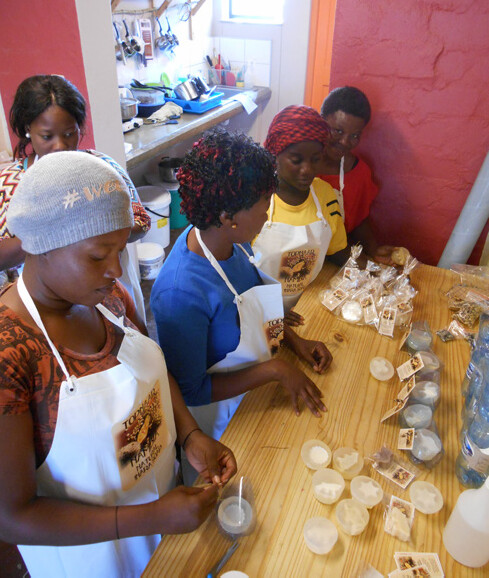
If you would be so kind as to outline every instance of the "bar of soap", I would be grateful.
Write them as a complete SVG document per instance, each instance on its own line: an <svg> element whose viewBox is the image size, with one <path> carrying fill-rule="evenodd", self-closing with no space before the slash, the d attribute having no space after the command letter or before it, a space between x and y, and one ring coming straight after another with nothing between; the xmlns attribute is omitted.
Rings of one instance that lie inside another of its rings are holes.
<svg viewBox="0 0 489 578"><path fill-rule="evenodd" d="M306 521L304 528L304 539L309 549L316 554L326 554L333 548L337 541L338 537L338 532L334 524L326 518L322 517L313 517Z"/></svg>
<svg viewBox="0 0 489 578"><path fill-rule="evenodd" d="M411 528L409 520L401 511L399 508L391 508L388 512L386 518L384 528L386 532L398 538L403 541L409 541L410 537Z"/></svg>
<svg viewBox="0 0 489 578"><path fill-rule="evenodd" d="M355 476L358 475L363 468L364 463L363 456L358 452L352 448L342 447L344 448L338 448L333 454L333 466L345 479L350 480Z"/></svg>
<svg viewBox="0 0 489 578"><path fill-rule="evenodd" d="M306 466L312 469L317 470L321 468L326 468L330 463L332 454L331 450L322 440L312 439L304 443L301 449L301 456Z"/></svg>
<svg viewBox="0 0 489 578"><path fill-rule="evenodd" d="M410 499L416 509L425 514L433 514L439 511L443 507L444 501L441 492L431 483L423 481L416 481L411 484L410 489Z"/></svg>
<svg viewBox="0 0 489 578"><path fill-rule="evenodd" d="M394 374L394 368L390 361L385 358L381 357L374 357L370 363L370 372L372 376L376 379L380 381L386 381L392 378Z"/></svg>
<svg viewBox="0 0 489 578"><path fill-rule="evenodd" d="M369 520L369 514L366 507L353 499L346 499L339 502L336 508L335 514L339 524L346 533L352 536L358 535L365 530Z"/></svg>
<svg viewBox="0 0 489 578"><path fill-rule="evenodd" d="M322 468L315 472L312 478L313 493L317 500L325 504L331 504L337 501L343 492L345 485L344 477L337 471L330 468Z"/></svg>

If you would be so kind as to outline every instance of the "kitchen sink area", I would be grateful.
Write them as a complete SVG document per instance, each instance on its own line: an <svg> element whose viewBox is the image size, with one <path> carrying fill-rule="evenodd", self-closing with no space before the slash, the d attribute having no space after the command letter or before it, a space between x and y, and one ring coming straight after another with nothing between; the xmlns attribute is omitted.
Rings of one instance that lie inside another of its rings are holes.
<svg viewBox="0 0 489 578"><path fill-rule="evenodd" d="M270 98L271 92L269 87L254 87L250 90L233 86L217 85L213 94L222 93L223 97L219 105L201 114L194 114L184 111L176 124L164 125L159 126L146 124L135 130L124 134L124 143L132 145L126 153L126 162L128 170L134 169L140 164L166 152L176 145L200 135L205 131L239 114L246 114L243 104L234 98L240 95L246 95L251 101L259 106L266 103Z"/></svg>

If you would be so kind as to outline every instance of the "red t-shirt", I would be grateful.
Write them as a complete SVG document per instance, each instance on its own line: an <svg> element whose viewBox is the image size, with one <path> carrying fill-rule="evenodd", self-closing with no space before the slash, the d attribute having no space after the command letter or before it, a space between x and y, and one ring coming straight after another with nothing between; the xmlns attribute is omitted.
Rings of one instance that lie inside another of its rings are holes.
<svg viewBox="0 0 489 578"><path fill-rule="evenodd" d="M0 415L10 415L30 412L33 419L36 468L43 463L51 447L56 426L59 398L59 390L65 376L55 358L45 337L39 328L31 326L8 307L0 303ZM124 333L104 317L106 332L106 343L100 352L88 355L75 352L55 343L69 373L78 377L104 371L118 364L117 355ZM131 298L125 288L117 281L112 293L103 300L104 305L117 316L134 314L135 308ZM130 320L125 317L125 324L134 327Z"/></svg>
<svg viewBox="0 0 489 578"><path fill-rule="evenodd" d="M364 221L368 217L371 205L378 193L378 186L373 182L371 169L362 159L358 158L358 161L350 172L345 173L343 194L345 218L345 228L348 234ZM327 182L336 190L340 190L339 179L339 174L329 175L322 174L317 176Z"/></svg>

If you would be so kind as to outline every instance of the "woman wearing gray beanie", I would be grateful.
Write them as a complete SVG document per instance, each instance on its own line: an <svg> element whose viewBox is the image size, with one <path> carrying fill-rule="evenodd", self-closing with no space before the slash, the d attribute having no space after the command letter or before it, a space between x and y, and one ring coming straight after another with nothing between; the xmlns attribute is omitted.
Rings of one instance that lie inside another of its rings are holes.
<svg viewBox="0 0 489 578"><path fill-rule="evenodd" d="M201 432L185 405L174 379L167 372L163 355L156 343L146 337L127 291L115 279L121 275L120 256L134 224L128 188L119 174L107 162L82 152L61 152L43 157L25 174L10 204L7 219L9 230L21 240L26 256L24 269L17 283L6 288L0 296L0 456L0 540L18 544L31 577L140 577L162 534L189 532L200 525L216 505L218 490L237 471L233 452ZM174 487L175 442L179 443L194 466L210 484L205 488Z"/></svg>

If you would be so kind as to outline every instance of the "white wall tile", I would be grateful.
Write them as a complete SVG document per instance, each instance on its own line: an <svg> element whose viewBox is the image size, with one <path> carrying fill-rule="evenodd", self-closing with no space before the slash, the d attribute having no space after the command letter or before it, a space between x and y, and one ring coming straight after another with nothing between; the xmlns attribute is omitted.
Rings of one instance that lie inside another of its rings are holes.
<svg viewBox="0 0 489 578"><path fill-rule="evenodd" d="M248 62L252 61L256 63L265 64L270 64L271 56L271 42L266 40L257 40L245 39L245 61Z"/></svg>
<svg viewBox="0 0 489 578"><path fill-rule="evenodd" d="M231 38L221 38L220 47L220 52L222 57L228 62L229 60L234 61L238 61L243 62L245 55L245 40L241 39Z"/></svg>
<svg viewBox="0 0 489 578"><path fill-rule="evenodd" d="M257 86L261 86L270 87L270 65L268 64L253 63L252 76L253 80L253 84Z"/></svg>

